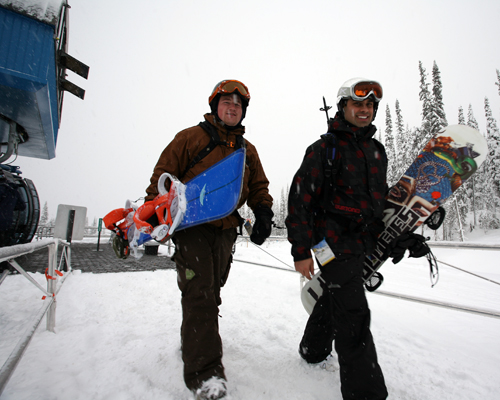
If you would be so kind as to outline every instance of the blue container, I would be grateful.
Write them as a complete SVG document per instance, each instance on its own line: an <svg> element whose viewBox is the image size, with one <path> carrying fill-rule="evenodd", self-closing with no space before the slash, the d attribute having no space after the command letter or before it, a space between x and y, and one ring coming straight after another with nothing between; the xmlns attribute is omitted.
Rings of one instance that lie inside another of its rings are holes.
<svg viewBox="0 0 500 400"><path fill-rule="evenodd" d="M1 6L0 7L0 117L0 142L8 142L10 121L16 122L27 140L20 143L17 151L18 155L44 159L51 159L55 157L55 151L60 120L60 107L58 107L58 88L56 58L59 39L56 34L58 21L54 21L55 25L37 20Z"/></svg>

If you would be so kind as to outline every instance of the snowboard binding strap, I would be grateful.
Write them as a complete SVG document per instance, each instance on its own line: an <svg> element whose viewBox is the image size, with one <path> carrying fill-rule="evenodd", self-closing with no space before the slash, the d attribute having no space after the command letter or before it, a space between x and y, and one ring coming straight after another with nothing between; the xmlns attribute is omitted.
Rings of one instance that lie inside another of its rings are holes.
<svg viewBox="0 0 500 400"><path fill-rule="evenodd" d="M133 217L133 221L138 231L150 235L154 239L163 243L172 235L175 229L181 222L184 215L185 208L185 198L184 193L185 189L185 185L168 173L163 173L158 182L158 189L159 193L154 200L145 203L137 209ZM156 214L158 219L159 225L154 227L147 221ZM166 179L170 179L171 183L169 192L165 190L165 183Z"/></svg>

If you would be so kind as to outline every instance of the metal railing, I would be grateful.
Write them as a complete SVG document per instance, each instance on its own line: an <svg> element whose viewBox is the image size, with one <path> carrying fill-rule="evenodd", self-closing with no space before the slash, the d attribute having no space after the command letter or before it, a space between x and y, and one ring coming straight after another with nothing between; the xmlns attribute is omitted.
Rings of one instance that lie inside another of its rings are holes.
<svg viewBox="0 0 500 400"><path fill-rule="evenodd" d="M44 303L8 358L7 359L0 370L0 396L26 350L43 317L47 314L46 323L47 330L55 333L55 324L56 296L65 280L71 271L71 251L69 243L63 242L58 239L44 239L46 240L31 243L5 247L0 249L0 263L6 261L21 274L44 293ZM47 280L47 289L45 289L17 263L16 258L48 247L48 266L45 273ZM0 277L0 285L4 282L9 272L7 268ZM59 265L57 264L58 245L63 244ZM58 276L62 276L58 287L57 282ZM63 267L67 273L63 275L61 271Z"/></svg>
<svg viewBox="0 0 500 400"><path fill-rule="evenodd" d="M45 238L52 238L54 235L54 231L55 227L52 225L45 225L43 226L38 226L36 232L35 239L38 240ZM94 226L85 226L84 231L84 237L98 237L98 227ZM102 235L106 236L110 236L111 231L107 230L108 229L103 229Z"/></svg>

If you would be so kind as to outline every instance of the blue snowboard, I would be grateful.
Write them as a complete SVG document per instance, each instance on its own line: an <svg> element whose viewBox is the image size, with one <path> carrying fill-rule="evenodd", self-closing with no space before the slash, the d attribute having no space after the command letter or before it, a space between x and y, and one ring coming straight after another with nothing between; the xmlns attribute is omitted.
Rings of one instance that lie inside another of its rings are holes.
<svg viewBox="0 0 500 400"><path fill-rule="evenodd" d="M237 207L241 192L243 179L245 168L245 148L237 150L200 174L186 183L185 193L186 203L186 210L182 221L175 231L177 231L208 222L223 218L231 214Z"/></svg>
<svg viewBox="0 0 500 400"><path fill-rule="evenodd" d="M195 177L184 185L175 177L167 173L162 174L158 182L159 194L156 199L143 205L137 209L134 215L134 222L127 230L128 243L121 245L126 250L130 249L138 258L137 247L154 239L161 243L165 242L174 232L223 218L231 214L236 208L240 198L245 169L246 152L244 148L237 150ZM148 234L138 230L136 224L144 218L149 218L153 211L165 216L165 222L161 222ZM165 191L164 184L166 179L170 179L171 183L170 192ZM119 257L127 251L115 251ZM167 223L167 215L172 219Z"/></svg>

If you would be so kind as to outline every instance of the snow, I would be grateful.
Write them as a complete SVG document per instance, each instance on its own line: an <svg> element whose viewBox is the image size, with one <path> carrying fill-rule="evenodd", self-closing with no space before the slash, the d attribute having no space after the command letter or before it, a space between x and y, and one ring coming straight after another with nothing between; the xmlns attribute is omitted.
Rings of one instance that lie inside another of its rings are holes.
<svg viewBox="0 0 500 400"><path fill-rule="evenodd" d="M47 331L43 322L2 395L1 400L45 399L58 400L98 399L115 400L142 399L192 400L191 394L183 384L179 334L181 319L180 295L173 269L153 272L129 272L109 274L91 274L74 271L65 281L57 297L56 334ZM234 258L274 266L283 270L234 261L227 285L222 290L223 303L220 310L220 330L224 346L224 363L228 379L228 389L232 399L309 400L341 399L338 372L329 372L307 364L300 359L297 350L307 316L300 302L300 277L283 263L292 265L288 242L271 240L260 248L248 242L238 242ZM496 400L500 391L500 319L402 300L373 293L366 293L372 312L372 330L391 399L418 400L471 399ZM380 270L386 277L380 291L399 293L487 310L500 315L500 285L440 264L440 282L431 289L427 261L419 259L405 259L396 266L389 262ZM21 275L11 275L0 285L0 362L7 358L41 303L41 293ZM500 271L495 261L500 254L498 250L453 249L440 247L433 250L438 259L500 283ZM489 234L470 241L498 244L500 236ZM45 284L43 274L31 274L38 282ZM161 256L165 256L166 247L160 247Z"/></svg>
<svg viewBox="0 0 500 400"><path fill-rule="evenodd" d="M62 4L66 1L62 0L0 0L0 5L5 6L25 15L32 17L40 21L52 24L57 20Z"/></svg>

